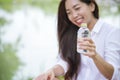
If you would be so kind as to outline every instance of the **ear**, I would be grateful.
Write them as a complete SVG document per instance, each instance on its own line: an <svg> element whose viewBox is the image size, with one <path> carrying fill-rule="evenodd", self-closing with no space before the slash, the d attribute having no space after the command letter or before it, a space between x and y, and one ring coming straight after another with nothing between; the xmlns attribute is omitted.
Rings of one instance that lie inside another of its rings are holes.
<svg viewBox="0 0 120 80"><path fill-rule="evenodd" d="M95 10L95 5L96 4L92 3L88 6L90 6L91 13L92 12Z"/></svg>

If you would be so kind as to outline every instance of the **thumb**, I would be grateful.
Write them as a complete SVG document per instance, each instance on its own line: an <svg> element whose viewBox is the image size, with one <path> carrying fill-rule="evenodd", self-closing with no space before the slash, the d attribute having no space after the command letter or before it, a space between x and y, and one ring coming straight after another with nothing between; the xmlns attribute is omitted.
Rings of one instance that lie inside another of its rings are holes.
<svg viewBox="0 0 120 80"><path fill-rule="evenodd" d="M49 75L49 80L53 80L55 77L54 72L52 70Z"/></svg>

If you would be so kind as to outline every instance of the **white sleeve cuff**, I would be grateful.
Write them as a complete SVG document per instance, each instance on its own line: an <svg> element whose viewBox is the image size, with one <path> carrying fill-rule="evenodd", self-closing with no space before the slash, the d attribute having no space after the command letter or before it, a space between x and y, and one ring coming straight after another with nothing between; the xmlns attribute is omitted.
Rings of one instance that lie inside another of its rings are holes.
<svg viewBox="0 0 120 80"><path fill-rule="evenodd" d="M113 66L114 68L114 72L111 80L120 80L120 67L117 67Z"/></svg>
<svg viewBox="0 0 120 80"><path fill-rule="evenodd" d="M60 56L60 54L57 59L57 63L55 64L58 64L63 67L65 73L66 73L68 69L67 66L67 62L64 61Z"/></svg>

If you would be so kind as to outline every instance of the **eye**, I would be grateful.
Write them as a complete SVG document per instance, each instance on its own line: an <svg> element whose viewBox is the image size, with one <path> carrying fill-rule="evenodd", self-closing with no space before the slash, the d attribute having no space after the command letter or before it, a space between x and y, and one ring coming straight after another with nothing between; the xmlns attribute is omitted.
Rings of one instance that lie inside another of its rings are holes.
<svg viewBox="0 0 120 80"><path fill-rule="evenodd" d="M70 11L65 12L69 15L70 13L71 15Z"/></svg>
<svg viewBox="0 0 120 80"><path fill-rule="evenodd" d="M75 10L79 10L80 8L81 7L76 7Z"/></svg>

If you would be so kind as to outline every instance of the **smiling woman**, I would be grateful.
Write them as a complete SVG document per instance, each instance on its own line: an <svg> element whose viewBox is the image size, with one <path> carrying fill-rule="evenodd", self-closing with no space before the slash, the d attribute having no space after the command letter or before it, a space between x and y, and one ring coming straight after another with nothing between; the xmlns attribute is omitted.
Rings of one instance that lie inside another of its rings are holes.
<svg viewBox="0 0 120 80"><path fill-rule="evenodd" d="M53 66L52 70L54 68L58 75L53 76L61 79L61 76L64 76L66 78L71 78L72 74L73 75L72 79L76 78L76 76L78 73L77 80L96 80L100 79L105 80L108 72L106 72L105 70L105 76L100 72L95 63L99 63L104 64L100 62L93 62L92 58L86 57L89 55L82 55L78 53L77 55L76 50L76 45L77 41L76 37L77 35L77 31L80 27L76 26L85 21L86 23L88 20L88 23L94 21L93 14L89 21L88 19L90 15L86 15L90 12L92 12L94 8L95 7L93 3L91 4L85 4L93 0L81 0L79 3L79 0L77 0L77 3L77 5L72 8L72 9L68 7L66 2L63 2L65 0L16 0L19 1L23 1L23 4L21 4L21 8L18 9L17 7L21 3L15 2L11 2L12 1L17 1L15 0L9 0L10 4L9 3L5 3L3 4L11 10L11 8L13 12L9 14L9 12L5 11L8 9L1 7L2 5L0 5L1 10L0 8L0 18L1 24L2 24L8 20L12 20L8 24L4 25L0 25L0 31L5 31L5 33L0 35L2 35L2 41L13 44L16 40L16 38L20 37L20 41L21 45L19 47L17 54L20 59L25 65L20 66L20 68L15 76L13 80L29 80L28 77L33 77L38 75L39 74L52 67L55 61L56 55L58 55L57 60L59 62L55 63L61 65L59 66L58 66L61 72L63 69L63 74L55 69L57 68ZM119 42L120 36L115 34L120 34L119 31L116 30L112 27L104 22L100 19L97 19L97 21L94 25L94 27L91 31L91 37L95 45L91 45L86 41L85 46L87 42L92 48L96 46L96 52L107 62L114 66L114 72L113 76L111 80L115 78L115 75L118 80L120 76L116 75L119 74L118 68L119 68L119 62L117 62L119 58L119 56L114 56L115 54L118 55L119 49ZM57 8L58 1L60 2L59 11L58 21L59 25L58 30L60 30L59 37L59 48L60 54L57 54L58 52L57 40L56 35L56 27L55 29L56 23L56 16L54 15L50 16L46 15L43 11L53 14L55 9ZM110 16L110 11L109 14L103 18L105 20L111 24L118 27L119 27L120 21L119 14L117 17L116 13L114 17ZM44 4L42 11L38 8L42 6L38 4ZM10 61L14 58L10 59L10 60L7 58L11 56L5 56L10 62L13 62L17 60ZM81 65L78 67L79 71L76 71L77 67L77 63ZM107 70L108 68L103 67L105 65L102 65L103 69ZM70 7L73 6L73 2L75 2L76 2L76 0L72 2ZM87 1L89 1L83 4L81 1ZM80 61L78 60L79 56L81 56L81 60ZM84 8L88 9L86 14ZM80 43L80 47L85 44ZM114 60L118 64L118 65L114 64ZM4 2L9 1L7 0L1 0ZM0 67L2 64L6 64L1 62L1 63ZM67 2L72 1L72 0L68 0ZM112 23L114 19L114 24L112 24ZM92 43L91 39L89 43ZM86 48L90 49L90 47L86 47ZM43 9L46 7L48 9ZM16 7L17 9L13 11ZM10 64L9 66L14 66ZM3 70L7 70L2 68L1 68ZM96 76L91 76L91 74ZM3 78L2 74L1 77L0 78ZM86 75L88 77L83 77ZM52 7L52 6L56 8L52 8ZM106 26L108 26L107 28L106 30ZM100 56L96 56L97 58ZM2 80L6 80L8 79L4 79ZM111 70L109 71L112 71L112 67ZM0 73L3 74L1 71ZM111 0L108 1L111 2ZM4 77L7 78L7 76ZM112 0L115 1L117 0ZM41 1L42 3L39 2ZM71 14L72 11L72 16ZM4 29L1 28L3 27ZM111 53L116 53L114 54ZM0 54L3 55L5 54ZM4 57L0 58L1 59ZM51 77L50 75L49 78Z"/></svg>
<svg viewBox="0 0 120 80"><path fill-rule="evenodd" d="M90 3L90 1L87 1L86 4L79 3L79 0L75 1L72 2L72 3L68 1L67 0L65 6L66 4L65 8L66 6L66 12L70 21L74 23L73 24L77 25L78 27L81 23L86 22L88 22L88 25L89 29L93 27L92 26L93 22L92 25L89 20L91 20L92 17L94 17L98 19L99 17L99 13L97 4L94 2L95 3ZM96 20L92 21L95 22L95 21ZM74 6L71 6L72 5ZM89 6L86 6L87 5ZM92 16L93 15L95 16Z"/></svg>
<svg viewBox="0 0 120 80"><path fill-rule="evenodd" d="M119 80L120 78L119 74L120 72L119 70L120 66L119 62L120 58L120 54L119 56L120 50L120 36L117 34L120 34L120 29L114 28L116 27L111 27L111 26L100 19L99 18L99 11L98 6L95 0L62 0L59 5L58 12L58 22L57 28L58 36L59 48L58 61L55 66L54 65L51 69L44 73L40 75L35 79L38 80L48 80L48 79L52 80L56 79L57 76L64 76L65 78L65 80L107 80L105 79L111 80L115 80L113 79ZM78 26L85 22L88 26L88 28L91 32L90 31L91 37L89 38L83 38L83 40L77 39L77 32L80 27ZM84 54L77 53L76 48L77 44L78 45L80 49L86 50L88 51Z"/></svg>

